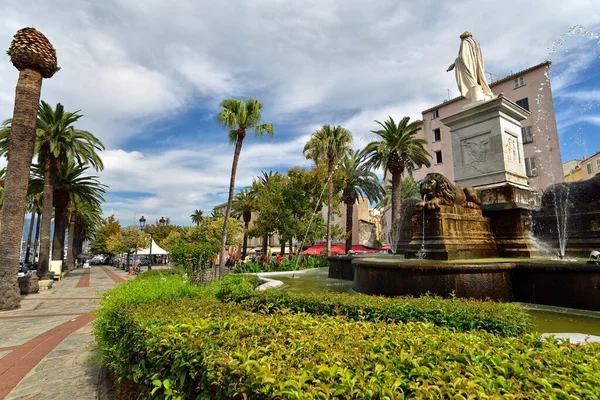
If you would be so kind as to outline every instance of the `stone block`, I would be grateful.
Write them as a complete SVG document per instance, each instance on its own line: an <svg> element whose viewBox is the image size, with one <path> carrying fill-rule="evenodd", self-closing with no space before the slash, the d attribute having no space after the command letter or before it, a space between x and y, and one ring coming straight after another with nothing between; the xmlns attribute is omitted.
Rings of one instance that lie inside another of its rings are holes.
<svg viewBox="0 0 600 400"><path fill-rule="evenodd" d="M40 280L39 283L39 289L40 291L44 291L50 289L52 286L54 281L49 279L47 280Z"/></svg>
<svg viewBox="0 0 600 400"><path fill-rule="evenodd" d="M21 295L24 295L38 293L40 289L39 281L37 276L32 276L30 275L28 276L19 277L18 280Z"/></svg>

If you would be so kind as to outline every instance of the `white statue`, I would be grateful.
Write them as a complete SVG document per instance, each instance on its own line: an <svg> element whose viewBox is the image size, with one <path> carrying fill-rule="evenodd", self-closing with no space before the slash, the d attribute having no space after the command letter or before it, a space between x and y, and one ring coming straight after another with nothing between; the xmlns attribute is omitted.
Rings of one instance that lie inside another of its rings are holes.
<svg viewBox="0 0 600 400"><path fill-rule="evenodd" d="M471 100L472 103L490 99L494 97L486 80L484 72L484 63L482 54L479 43L472 35L470 31L466 31L460 37L462 40L460 47L458 56L453 64L448 67L447 72L455 68L455 74L458 87L461 95Z"/></svg>

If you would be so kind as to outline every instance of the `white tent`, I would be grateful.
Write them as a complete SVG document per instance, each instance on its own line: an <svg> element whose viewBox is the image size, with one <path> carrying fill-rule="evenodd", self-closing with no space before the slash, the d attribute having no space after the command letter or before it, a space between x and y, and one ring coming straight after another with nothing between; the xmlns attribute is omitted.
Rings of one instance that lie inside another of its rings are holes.
<svg viewBox="0 0 600 400"><path fill-rule="evenodd" d="M152 238L151 250L152 248L152 255L165 255L170 254L159 246L158 246L154 240ZM148 247L147 249L139 250L137 253L138 256L142 255L148 255L150 254L150 250Z"/></svg>

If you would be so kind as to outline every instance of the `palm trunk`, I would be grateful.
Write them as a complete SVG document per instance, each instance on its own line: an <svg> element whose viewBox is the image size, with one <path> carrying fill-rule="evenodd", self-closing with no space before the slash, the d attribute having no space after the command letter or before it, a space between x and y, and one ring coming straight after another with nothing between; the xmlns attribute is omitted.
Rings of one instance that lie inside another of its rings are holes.
<svg viewBox="0 0 600 400"><path fill-rule="evenodd" d="M240 154L242 147L243 140L245 136L245 129L240 128L238 131L238 135L235 147L232 166L230 183L228 199L224 219L224 223L221 244L221 249L219 263L219 277L223 276L225 265L225 258L227 238L228 222L230 214L232 201L234 193L236 173Z"/></svg>
<svg viewBox="0 0 600 400"><path fill-rule="evenodd" d="M71 216L70 224L69 225L68 246L66 266L65 270L70 270L74 268L74 259L73 255L74 251L76 232L75 234L76 224L75 222L77 218L75 212Z"/></svg>
<svg viewBox="0 0 600 400"><path fill-rule="evenodd" d="M0 310L10 310L20 306L20 291L17 279L21 248L21 242L25 213L30 170L36 138L36 120L42 83L42 77L39 72L29 69L20 70L15 96L15 100L8 153L8 162L4 190L4 201L2 211L2 231L0 237Z"/></svg>
<svg viewBox="0 0 600 400"><path fill-rule="evenodd" d="M33 230L35 222L35 218L37 210L37 208L36 204L34 204L31 215L27 243L26 254L24 259L24 263L29 263L29 259L30 257L32 240Z"/></svg>
<svg viewBox="0 0 600 400"><path fill-rule="evenodd" d="M292 256L292 251L293 253L292 244L292 238L290 238L289 241L289 257L291 260Z"/></svg>
<svg viewBox="0 0 600 400"><path fill-rule="evenodd" d="M285 253L285 248L286 246L285 241L284 239L280 237L280 254L282 258Z"/></svg>
<svg viewBox="0 0 600 400"><path fill-rule="evenodd" d="M249 221L247 222L245 222L244 233L243 242L242 255L241 257L242 261L246 259L245 258L247 253L247 247L248 237L247 232L249 228Z"/></svg>
<svg viewBox="0 0 600 400"><path fill-rule="evenodd" d="M353 212L354 202L350 203L346 202L346 232L347 236L345 246L345 251L347 255L352 248L352 243L353 239L352 235L353 227Z"/></svg>
<svg viewBox="0 0 600 400"><path fill-rule="evenodd" d="M53 209L53 193L54 179L56 171L56 163L54 159L48 159L44 161L44 185L43 196L42 219L39 262L37 273L40 280L48 279L49 275L50 243L51 222Z"/></svg>
<svg viewBox="0 0 600 400"><path fill-rule="evenodd" d="M393 171L392 176L392 239L394 246L391 248L397 248L398 243L400 236L401 201L402 191L401 180L402 174L397 172L395 174Z"/></svg>
<svg viewBox="0 0 600 400"><path fill-rule="evenodd" d="M66 213L69 201L69 195L62 190L58 190L55 194L53 201L54 205L55 220L54 227L54 233L52 251L52 260L57 260L64 261L64 252L65 236L67 224L67 217Z"/></svg>
<svg viewBox="0 0 600 400"><path fill-rule="evenodd" d="M326 240L327 246L327 256L331 256L331 231L332 215L333 193L333 180L334 166L334 162L333 158L330 158L328 164L328 182L329 188L328 186L329 197L328 201L327 224Z"/></svg>
<svg viewBox="0 0 600 400"><path fill-rule="evenodd" d="M40 232L41 224L41 219L42 213L41 215L41 210L38 209L37 216L37 222L35 238L33 246L33 258L32 262L36 263L36 259L39 259L39 254L38 249Z"/></svg>

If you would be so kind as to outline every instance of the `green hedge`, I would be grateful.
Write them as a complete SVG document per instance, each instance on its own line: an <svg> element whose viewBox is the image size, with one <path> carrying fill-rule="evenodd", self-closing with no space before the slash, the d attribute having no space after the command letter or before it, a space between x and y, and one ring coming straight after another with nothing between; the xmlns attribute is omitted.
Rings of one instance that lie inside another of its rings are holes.
<svg viewBox="0 0 600 400"><path fill-rule="evenodd" d="M304 312L321 315L343 315L353 320L407 322L422 321L450 327L460 331L477 329L508 336L512 336L530 332L533 328L529 316L520 306L513 304L455 298L447 299L439 297L425 296L417 298L407 297L390 298L342 293L301 293L283 292L273 289L261 292L244 290L240 291L230 291L219 296L223 301L233 301L248 310L271 313L286 309L296 312Z"/></svg>
<svg viewBox="0 0 600 400"><path fill-rule="evenodd" d="M356 399L443 398L600 398L600 345L569 345L554 340L542 341L532 333L512 338L479 331L457 332L428 323L408 323L353 321L344 317L285 312L269 314L254 313L240 308L234 303L219 303L208 292L192 293L182 290L185 297L147 303L130 301L129 296L105 297L103 307L119 312L99 312L95 332L104 361L123 382L136 382L138 398L243 399L318 399L341 398ZM146 280L155 284L158 292L174 294L171 278ZM117 288L126 291L136 286L128 283ZM110 327L120 334L115 335L105 327Z"/></svg>
<svg viewBox="0 0 600 400"><path fill-rule="evenodd" d="M174 275L177 276L181 276L186 272L180 268L175 268L173 269L157 269L143 272L137 276L137 279L147 279L152 278L157 276L162 277L170 276Z"/></svg>

